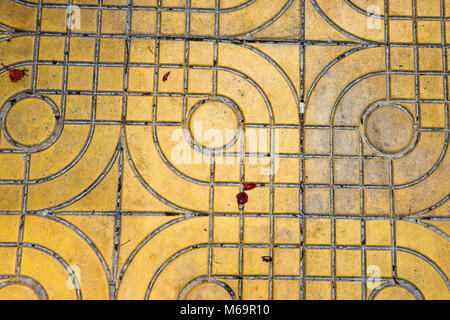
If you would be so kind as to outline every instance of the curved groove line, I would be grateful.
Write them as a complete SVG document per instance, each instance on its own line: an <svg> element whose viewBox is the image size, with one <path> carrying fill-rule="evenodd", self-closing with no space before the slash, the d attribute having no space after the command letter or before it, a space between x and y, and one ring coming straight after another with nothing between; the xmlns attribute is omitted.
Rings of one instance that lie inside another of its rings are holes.
<svg viewBox="0 0 450 320"><path fill-rule="evenodd" d="M437 227L433 225L426 223L423 222L419 220L416 223L432 231L440 236L449 242L450 242L450 236L448 235L443 231Z"/></svg>
<svg viewBox="0 0 450 320"><path fill-rule="evenodd" d="M298 108L300 108L300 103L298 95L294 85L289 77L279 64L269 56L259 49L255 48L255 47L244 44L239 44L239 46L243 47L252 51L259 55L268 61L281 75L285 80L290 88L291 91L295 99Z"/></svg>
<svg viewBox="0 0 450 320"><path fill-rule="evenodd" d="M449 143L448 141L449 137L449 133L447 130L445 137L444 146L439 158L430 170L429 170L421 177L415 180L408 183L395 185L393 188L394 190L407 188L408 187L415 185L429 177L438 167L441 163L447 152Z"/></svg>
<svg viewBox="0 0 450 320"><path fill-rule="evenodd" d="M177 210L187 213L196 213L196 211L187 209L179 206L163 197L152 188L145 180L137 169L133 159L131 157L127 144L125 144L125 149L128 162L135 176L146 190L150 192L155 198L174 209ZM200 213L204 213L206 214L208 212L198 212Z"/></svg>
<svg viewBox="0 0 450 320"><path fill-rule="evenodd" d="M400 287L406 290L412 294L416 300L424 300L424 297L422 293L415 285L408 281L404 279L400 278L396 278L395 280L389 279L390 280L386 283L379 286L373 290L368 298L370 300L374 300L375 297L383 290L389 287Z"/></svg>
<svg viewBox="0 0 450 320"><path fill-rule="evenodd" d="M246 37L250 36L266 28L272 24L280 18L288 9L292 4L294 0L288 0L281 10L276 15L260 26L250 31L244 33L238 34L234 36Z"/></svg>
<svg viewBox="0 0 450 320"><path fill-rule="evenodd" d="M87 243L91 248L100 261L103 267L108 283L108 285L111 281L111 277L106 261L103 256L102 254L95 244L83 231L76 226L70 222L64 219L57 217L51 216L47 218L49 218L52 220L57 222L69 228L73 231Z"/></svg>
<svg viewBox="0 0 450 320"><path fill-rule="evenodd" d="M213 283L220 286L226 290L233 300L237 300L234 292L226 283L219 281L215 280L213 275L212 279L205 276L201 276L194 279L187 283L180 292L178 296L178 300L183 300L192 290L196 286L198 286L205 283Z"/></svg>
<svg viewBox="0 0 450 320"><path fill-rule="evenodd" d="M361 8L355 4L350 0L344 0L345 3L353 9L358 12L369 17L375 18L382 19L384 20L384 16L376 14L370 13L367 11Z"/></svg>
<svg viewBox="0 0 450 320"><path fill-rule="evenodd" d="M211 245L209 244L197 244L199 245L194 245L183 249L179 251L172 256L161 265L155 273L150 282L147 288L146 294L145 296L145 300L148 300L152 289L156 280L165 267L169 264L174 260L185 253L189 252L196 249L203 248L207 248Z"/></svg>
<svg viewBox="0 0 450 320"><path fill-rule="evenodd" d="M210 182L202 181L188 176L181 172L170 163L166 156L162 151L157 137L156 130L156 126L153 126L152 130L153 134L153 140L155 143L156 148L161 159L171 171L175 173L178 176L190 182L205 186L210 186ZM271 131L273 131L273 110L269 99L262 88L250 77L241 72L234 69L229 68L225 67L217 67L217 70L226 71L234 74L242 78L247 81L260 93L266 104L269 113L271 125ZM228 99L233 100L227 97L225 97ZM245 120L245 113L244 118ZM133 165L134 167L134 160ZM295 90L295 88L292 89Z"/></svg>
<svg viewBox="0 0 450 320"><path fill-rule="evenodd" d="M96 9L100 10L113 9L122 9L129 8L129 5L103 5L77 4L78 7L82 9ZM165 11L164 9L171 11L186 11L186 8L174 7L148 7L136 6L132 5L133 10L158 10ZM239 5L234 7L223 9L218 9L217 11L220 13L224 13L237 11L253 4L256 0L249 0ZM44 8L60 8L64 9L69 7L69 5L58 3L43 3L41 7ZM38 4L29 1L23 0L9 0L21 5L36 8L38 7ZM215 9L205 8L189 8L189 11L194 12L216 12Z"/></svg>
<svg viewBox="0 0 450 320"><path fill-rule="evenodd" d="M311 96L318 83L326 74L331 68L346 57L352 54L363 50L367 48L365 47L358 47L345 52L339 56L333 59L319 74L315 79L312 84L306 96L305 102L308 103Z"/></svg>
<svg viewBox="0 0 450 320"><path fill-rule="evenodd" d="M31 179L26 182L30 185L34 184L38 184L56 179L57 178L64 174L75 166L81 159L84 156L92 141L95 129L95 112L96 114L95 108L92 108L91 120L90 124L90 130L86 142L83 147L79 153L72 161L72 162L67 165L59 171L46 177L35 179ZM36 90L36 94L45 94L40 90ZM23 181L19 181L10 184L23 184ZM19 63L15 65L20 66L29 65L27 64ZM43 150L50 148L52 146L49 146ZM21 151L20 153L26 153ZM6 69L2 69L5 71L6 71ZM27 90L23 92L28 92ZM0 70L0 74L2 73Z"/></svg>
<svg viewBox="0 0 450 320"><path fill-rule="evenodd" d="M155 273L153 277L149 283L146 294L145 299L148 300L152 289L157 279L165 267L169 264L174 260L185 253L189 252L196 249L203 248L207 248L211 245L207 243L202 243L185 248L179 251L173 255L162 264ZM413 255L419 258L427 263L433 267L438 273L444 281L448 289L450 290L450 284L447 277L437 264L423 254L411 249L399 246L395 249L401 252L405 252ZM382 250L386 250L390 251L392 248L389 246L377 246L375 247L367 246L368 249Z"/></svg>
<svg viewBox="0 0 450 320"><path fill-rule="evenodd" d="M415 250L403 247L397 246L396 249L397 251L404 252L411 254L421 259L431 265L439 274L444 281L448 289L450 290L450 284L448 279L444 272L441 269L436 263L427 257L423 254L416 251ZM389 251L390 250L392 248L388 247Z"/></svg>
<svg viewBox="0 0 450 320"><path fill-rule="evenodd" d="M330 116L330 123L334 123L335 112L340 102L348 91L354 86L364 80L373 76L381 75L385 75L387 71L375 71L377 72L372 72L362 76L355 79L346 86L341 92L336 100L332 109L332 112ZM394 190L410 187L419 183L427 178L438 168L447 152L448 146L448 137L450 133L446 132L446 137L441 155L432 168L423 175L415 180L405 184L400 184L393 186ZM413 151L413 148L403 155L405 156ZM416 143L420 140L418 136ZM309 89L312 90L313 88Z"/></svg>
<svg viewBox="0 0 450 320"><path fill-rule="evenodd" d="M356 85L365 80L371 77L380 75L384 75L387 73L384 71L381 71L377 72L373 72L360 77L354 80L347 85L341 92L334 104L332 110L330 117L330 123L333 123L332 128L334 129L335 128L334 124L336 112L337 108L347 92L351 89ZM419 140L420 136L420 130L419 132L418 130L416 139L414 143L408 150L403 153L402 152L402 156L405 156L411 153L414 149ZM373 150L377 152L376 148L371 147ZM383 156L383 158L388 159L390 159L386 156ZM376 101L375 103L371 105L373 105L377 103ZM369 142L368 145L370 146ZM366 137L363 138L366 139Z"/></svg>
<svg viewBox="0 0 450 320"><path fill-rule="evenodd" d="M448 195L440 201L434 205L429 207L428 208L423 210L419 212L414 214L415 215L422 215L427 213L437 208L438 208L448 201L450 198L450 194Z"/></svg>
<svg viewBox="0 0 450 320"><path fill-rule="evenodd" d="M0 277L0 278L7 279L11 279L11 280L1 283L0 284L0 289L4 288L10 285L17 285L17 284L25 286L29 288L35 293L39 300L48 300L48 294L39 282L31 278L26 276L22 276L18 277L15 275L13 276L8 276Z"/></svg>

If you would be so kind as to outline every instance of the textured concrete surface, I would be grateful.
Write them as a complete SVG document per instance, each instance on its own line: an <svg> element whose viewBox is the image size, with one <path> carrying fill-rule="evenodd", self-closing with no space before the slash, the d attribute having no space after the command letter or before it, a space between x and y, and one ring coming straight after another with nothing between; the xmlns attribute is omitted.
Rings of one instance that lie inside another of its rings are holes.
<svg viewBox="0 0 450 320"><path fill-rule="evenodd" d="M0 99L0 299L450 299L449 107L448 66L450 27L450 0L10 0L0 0Z"/></svg>

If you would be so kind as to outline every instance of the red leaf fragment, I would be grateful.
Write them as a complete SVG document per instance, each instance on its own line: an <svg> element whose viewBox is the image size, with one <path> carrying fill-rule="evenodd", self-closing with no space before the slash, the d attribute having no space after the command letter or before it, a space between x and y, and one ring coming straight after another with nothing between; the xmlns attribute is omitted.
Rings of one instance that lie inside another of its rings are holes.
<svg viewBox="0 0 450 320"><path fill-rule="evenodd" d="M243 185L243 189L246 190L251 190L257 187L258 186L254 183L244 183Z"/></svg>
<svg viewBox="0 0 450 320"><path fill-rule="evenodd" d="M8 70L11 82L17 82L21 80L25 75L28 70L26 69L21 69L23 70L17 69L10 69L6 68L8 67L2 63L2 66Z"/></svg>
<svg viewBox="0 0 450 320"><path fill-rule="evenodd" d="M170 74L170 71L166 73L163 75L163 82L167 81Z"/></svg>
<svg viewBox="0 0 450 320"><path fill-rule="evenodd" d="M236 197L237 199L237 201L239 205L243 205L248 202L248 196L245 192L242 192L238 193Z"/></svg>

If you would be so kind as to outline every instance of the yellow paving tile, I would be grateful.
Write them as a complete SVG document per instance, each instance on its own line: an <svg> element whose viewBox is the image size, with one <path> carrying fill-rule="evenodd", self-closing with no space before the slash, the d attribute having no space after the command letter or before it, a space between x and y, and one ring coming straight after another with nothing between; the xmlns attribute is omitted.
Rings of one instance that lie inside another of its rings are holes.
<svg viewBox="0 0 450 320"><path fill-rule="evenodd" d="M450 218L449 97L450 43L449 2L425 0L217 0L133 0L103 0L101 9L95 0L60 0L27 2L2 0L0 4L0 257L0 299L284 299L288 300L309 299L450 299Z"/></svg>

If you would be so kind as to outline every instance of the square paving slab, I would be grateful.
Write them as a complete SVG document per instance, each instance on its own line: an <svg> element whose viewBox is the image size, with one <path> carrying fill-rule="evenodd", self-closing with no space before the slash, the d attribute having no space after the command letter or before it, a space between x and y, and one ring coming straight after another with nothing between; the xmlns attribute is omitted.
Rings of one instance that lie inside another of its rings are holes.
<svg viewBox="0 0 450 320"><path fill-rule="evenodd" d="M450 0L0 0L0 245L0 299L450 299L450 213L449 96Z"/></svg>

